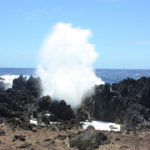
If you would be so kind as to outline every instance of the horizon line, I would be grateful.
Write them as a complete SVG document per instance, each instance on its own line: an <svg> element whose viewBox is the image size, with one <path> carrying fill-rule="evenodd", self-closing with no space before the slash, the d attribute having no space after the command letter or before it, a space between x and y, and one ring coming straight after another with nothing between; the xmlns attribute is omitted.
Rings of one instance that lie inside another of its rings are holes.
<svg viewBox="0 0 150 150"><path fill-rule="evenodd" d="M103 70L150 70L150 69L140 68L94 68L94 70L100 70L98 69ZM0 69L36 69L36 66L35 68L31 67L0 67Z"/></svg>

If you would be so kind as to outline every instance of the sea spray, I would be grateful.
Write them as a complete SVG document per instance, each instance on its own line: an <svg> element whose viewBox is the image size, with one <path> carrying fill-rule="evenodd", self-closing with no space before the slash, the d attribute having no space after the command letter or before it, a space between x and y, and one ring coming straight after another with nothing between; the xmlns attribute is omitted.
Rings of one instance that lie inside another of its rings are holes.
<svg viewBox="0 0 150 150"><path fill-rule="evenodd" d="M94 46L88 40L91 34L90 30L81 29L80 27L75 28L70 24L61 23L57 23L53 28L52 32L50 34L46 39L39 53L39 63L37 71L37 75L41 77L44 94L42 95L49 95L53 98L58 99L63 99L74 108L81 104L82 99L87 93L92 95L95 84L104 84L95 74L93 70L93 64L98 56L98 54L95 50Z"/></svg>

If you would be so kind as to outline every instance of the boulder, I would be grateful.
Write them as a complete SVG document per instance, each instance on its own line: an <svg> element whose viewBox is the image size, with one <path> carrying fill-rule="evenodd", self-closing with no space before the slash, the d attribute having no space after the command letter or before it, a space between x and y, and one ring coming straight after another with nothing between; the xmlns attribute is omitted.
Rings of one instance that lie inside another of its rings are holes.
<svg viewBox="0 0 150 150"><path fill-rule="evenodd" d="M98 148L100 145L107 144L110 142L107 136L106 135L99 131L97 131L93 128L89 128L89 129L85 131L79 132L77 134L73 134L69 135L69 142L71 147L76 147L80 150L92 150Z"/></svg>

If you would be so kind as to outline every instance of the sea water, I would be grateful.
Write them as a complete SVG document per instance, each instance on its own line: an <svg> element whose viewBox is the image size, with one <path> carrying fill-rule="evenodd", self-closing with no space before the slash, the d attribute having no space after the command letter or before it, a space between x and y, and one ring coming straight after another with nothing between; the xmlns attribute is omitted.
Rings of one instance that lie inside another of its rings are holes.
<svg viewBox="0 0 150 150"><path fill-rule="evenodd" d="M138 79L143 76L148 77L150 77L150 68L149 70L139 69L96 69L95 72L98 77L100 77L106 84L106 82L111 83L116 83L126 78L131 78ZM10 78L10 80L19 76L20 75L28 76L32 75L35 76L36 74L36 69L34 68L0 68L0 76L4 76L2 77L8 79Z"/></svg>

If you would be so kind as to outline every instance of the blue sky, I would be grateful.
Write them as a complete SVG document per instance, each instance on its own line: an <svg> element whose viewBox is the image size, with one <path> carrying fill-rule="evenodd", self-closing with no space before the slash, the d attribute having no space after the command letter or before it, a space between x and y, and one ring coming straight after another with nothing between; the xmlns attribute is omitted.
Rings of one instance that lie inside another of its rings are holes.
<svg viewBox="0 0 150 150"><path fill-rule="evenodd" d="M94 68L109 68L132 69L150 69L150 0L0 0L0 67L36 67L37 63L37 55L43 41L53 26L58 22L71 23L75 27L79 26L82 28L92 30L93 35L89 42L94 44L98 53L100 55L95 64Z"/></svg>

